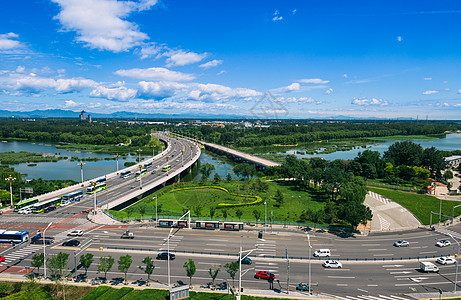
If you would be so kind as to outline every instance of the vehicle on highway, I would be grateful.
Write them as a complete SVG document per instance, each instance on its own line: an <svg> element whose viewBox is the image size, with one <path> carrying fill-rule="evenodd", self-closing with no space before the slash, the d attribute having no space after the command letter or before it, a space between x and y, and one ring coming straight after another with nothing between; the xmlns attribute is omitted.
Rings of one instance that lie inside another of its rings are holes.
<svg viewBox="0 0 461 300"><path fill-rule="evenodd" d="M83 234L83 230L74 230L70 232L66 235L71 236L82 236Z"/></svg>
<svg viewBox="0 0 461 300"><path fill-rule="evenodd" d="M313 254L314 257L330 257L331 255L330 250L328 249L318 249L320 250L316 250Z"/></svg>
<svg viewBox="0 0 461 300"><path fill-rule="evenodd" d="M267 271L258 271L254 276L254 278L259 279L264 279L268 280L270 279L275 280L275 274L271 273Z"/></svg>
<svg viewBox="0 0 461 300"><path fill-rule="evenodd" d="M151 162L144 164L143 168L146 169L150 168L151 166L152 168L152 162Z"/></svg>
<svg viewBox="0 0 461 300"><path fill-rule="evenodd" d="M167 165L162 168L162 172L166 172L171 169L171 166L169 165Z"/></svg>
<svg viewBox="0 0 461 300"><path fill-rule="evenodd" d="M436 262L443 265L454 264L456 263L456 259L452 257L441 257L437 259Z"/></svg>
<svg viewBox="0 0 461 300"><path fill-rule="evenodd" d="M121 238L132 239L134 238L134 233L129 231L130 230L126 230L126 231L122 233Z"/></svg>
<svg viewBox="0 0 461 300"><path fill-rule="evenodd" d="M5 257L4 256L0 256L0 262L4 262L5 261Z"/></svg>
<svg viewBox="0 0 461 300"><path fill-rule="evenodd" d="M32 209L29 207L25 207L27 208L23 208L18 211L18 214L28 214L32 213Z"/></svg>
<svg viewBox="0 0 461 300"><path fill-rule="evenodd" d="M159 252L156 258L156 259L163 260L167 260L168 258L168 253L166 252L161 252L160 254ZM174 260L175 258L175 254L169 253L170 260Z"/></svg>
<svg viewBox="0 0 461 300"><path fill-rule="evenodd" d="M451 246L451 242L448 240L442 240L438 241L435 245L439 247L444 247Z"/></svg>
<svg viewBox="0 0 461 300"><path fill-rule="evenodd" d="M340 262L333 260L326 260L322 265L323 267L328 268L342 268L342 264Z"/></svg>
<svg viewBox="0 0 461 300"><path fill-rule="evenodd" d="M135 177L140 177L145 174L147 174L147 169L141 169L141 170L135 173Z"/></svg>
<svg viewBox="0 0 461 300"><path fill-rule="evenodd" d="M248 257L244 257L241 261L241 264L245 264L250 265L252 264L252 260Z"/></svg>
<svg viewBox="0 0 461 300"><path fill-rule="evenodd" d="M14 211L18 211L26 207L30 207L34 204L39 202L39 200L37 199L26 199L22 201L21 201L15 205Z"/></svg>
<svg viewBox="0 0 461 300"><path fill-rule="evenodd" d="M396 247L407 247L411 244L407 241L403 240L399 240L393 243L395 244L392 244Z"/></svg>
<svg viewBox="0 0 461 300"><path fill-rule="evenodd" d="M68 240L70 241L63 242L62 246L76 246L80 245L80 241L78 240L72 239L74 240Z"/></svg>
<svg viewBox="0 0 461 300"><path fill-rule="evenodd" d="M56 209L56 206L52 205L53 206L49 206L44 209L44 213L47 213Z"/></svg>
<svg viewBox="0 0 461 300"><path fill-rule="evenodd" d="M151 174L154 174L156 171L157 170L153 170L152 169Z"/></svg>
<svg viewBox="0 0 461 300"><path fill-rule="evenodd" d="M431 262L420 262L420 267L421 271L426 272L439 272L439 268L434 264Z"/></svg>
<svg viewBox="0 0 461 300"><path fill-rule="evenodd" d="M127 170L126 171L122 171L120 174L120 178L127 178L131 175L131 171Z"/></svg>
<svg viewBox="0 0 461 300"><path fill-rule="evenodd" d="M299 283L296 288L296 290L303 291L308 291L309 289L309 285L306 283Z"/></svg>
<svg viewBox="0 0 461 300"><path fill-rule="evenodd" d="M36 238L36 236L34 236L31 240L31 244L44 244L48 245L54 243L54 238L52 237L44 237L46 238L40 237Z"/></svg>
<svg viewBox="0 0 461 300"><path fill-rule="evenodd" d="M62 196L62 199L63 203L67 201L80 201L80 197L81 199L83 196L83 191L78 191Z"/></svg>
<svg viewBox="0 0 461 300"><path fill-rule="evenodd" d="M100 182L102 183L98 183L95 187L91 186L87 187L87 189L86 193L88 194L92 194L99 191L104 190L107 188L107 183L105 182Z"/></svg>
<svg viewBox="0 0 461 300"><path fill-rule="evenodd" d="M61 205L62 201L62 199L60 196L59 198L55 198L41 202L35 203L32 208L32 212L35 213L39 213L44 211L44 209L52 205L57 206Z"/></svg>
<svg viewBox="0 0 461 300"><path fill-rule="evenodd" d="M29 232L27 231L18 231L0 230L0 243L13 243L18 244L29 241Z"/></svg>
<svg viewBox="0 0 461 300"><path fill-rule="evenodd" d="M63 207L71 204L71 201L69 200L65 201L63 201L61 205L61 207Z"/></svg>

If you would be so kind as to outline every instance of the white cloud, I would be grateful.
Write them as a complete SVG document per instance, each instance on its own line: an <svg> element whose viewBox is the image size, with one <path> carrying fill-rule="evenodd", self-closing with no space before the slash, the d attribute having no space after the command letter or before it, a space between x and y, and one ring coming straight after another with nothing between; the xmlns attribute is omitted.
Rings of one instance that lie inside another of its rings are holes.
<svg viewBox="0 0 461 300"><path fill-rule="evenodd" d="M433 90L429 90L425 91L421 94L426 95L435 94L439 93L439 91Z"/></svg>
<svg viewBox="0 0 461 300"><path fill-rule="evenodd" d="M70 79L58 79L56 82L55 90L60 93L67 93L75 91L80 91L86 88L92 88L97 87L98 83L92 80L83 78L74 78Z"/></svg>
<svg viewBox="0 0 461 300"><path fill-rule="evenodd" d="M141 69L137 68L124 70L117 70L114 74L127 77L146 80L161 81L189 81L195 79L195 75L179 72L169 70L169 69L157 67L158 68L153 68Z"/></svg>
<svg viewBox="0 0 461 300"><path fill-rule="evenodd" d="M297 9L295 9L292 11L292 15L295 15L297 11Z"/></svg>
<svg viewBox="0 0 461 300"><path fill-rule="evenodd" d="M218 75L217 76L223 75L224 74L228 72L226 70L222 70L216 74Z"/></svg>
<svg viewBox="0 0 461 300"><path fill-rule="evenodd" d="M288 98L283 97L280 97L276 99L278 102L285 104L293 103L300 104L312 103L319 104L323 103L320 101L318 101L310 97L297 97L299 98L293 97L286 97Z"/></svg>
<svg viewBox="0 0 461 300"><path fill-rule="evenodd" d="M274 14L273 12L273 16L272 21L279 21L283 20L283 19L282 15L281 17L278 10L275 10Z"/></svg>
<svg viewBox="0 0 461 300"><path fill-rule="evenodd" d="M326 84L330 82L329 80L324 80L317 78L313 78L311 79L300 79L296 81L303 83L322 84Z"/></svg>
<svg viewBox="0 0 461 300"><path fill-rule="evenodd" d="M212 60L206 63L200 65L200 67L207 69L211 67L214 67L219 65L222 64L223 61L222 60L218 60L214 59L215 60Z"/></svg>
<svg viewBox="0 0 461 300"><path fill-rule="evenodd" d="M60 6L61 10L56 17L60 22L65 30L70 31L75 31L77 35L76 40L82 42L90 48L115 52L119 52L126 51L141 44L145 40L149 38L145 33L141 32L136 24L125 20L132 12L150 9L158 1L150 0L143 0L138 2L130 1L96 0L51 0Z"/></svg>
<svg viewBox="0 0 461 300"><path fill-rule="evenodd" d="M427 78L424 78L424 80L428 81L433 79L429 77L425 77Z"/></svg>
<svg viewBox="0 0 461 300"><path fill-rule="evenodd" d="M171 50L161 55L168 57L166 66L170 67L171 66L182 66L199 62L204 59L207 55L206 53L200 54L191 51L177 50Z"/></svg>
<svg viewBox="0 0 461 300"><path fill-rule="evenodd" d="M348 74L344 73L346 74L343 74L343 77L347 79L348 78Z"/></svg>
<svg viewBox="0 0 461 300"><path fill-rule="evenodd" d="M65 103L64 107L69 108L73 108L83 106L83 103L78 103L72 100L66 100Z"/></svg>
<svg viewBox="0 0 461 300"><path fill-rule="evenodd" d="M398 36L397 39L398 42L402 42L403 40L402 36Z"/></svg>
<svg viewBox="0 0 461 300"><path fill-rule="evenodd" d="M283 88L284 90L288 92L293 91L298 91L300 88L300 84L296 82L288 86Z"/></svg>
<svg viewBox="0 0 461 300"><path fill-rule="evenodd" d="M460 91L459 89L457 93L460 94L461 94L461 88Z"/></svg>
<svg viewBox="0 0 461 300"><path fill-rule="evenodd" d="M0 50L9 50L11 49L23 47L23 46L20 42L16 40L19 36L16 34L12 32L4 34L0 34Z"/></svg>
<svg viewBox="0 0 461 300"><path fill-rule="evenodd" d="M323 93L329 95L334 91L332 90L334 89L330 88L328 89Z"/></svg>
<svg viewBox="0 0 461 300"><path fill-rule="evenodd" d="M225 86L216 84L212 84L198 84L193 91L188 95L191 97L193 96L195 100L210 101L242 100L250 100L254 97L262 95L262 93L250 89L244 88L232 88Z"/></svg>
<svg viewBox="0 0 461 300"><path fill-rule="evenodd" d="M150 44L145 44L140 48L139 53L141 55L141 59L145 59L149 57L156 56L160 55L161 51L165 49L165 46L159 45L155 43L148 43Z"/></svg>
<svg viewBox="0 0 461 300"><path fill-rule="evenodd" d="M173 82L150 82L142 81L138 83L138 90L137 97L145 99L160 99L173 96L181 91L185 90L189 87L184 84Z"/></svg>
<svg viewBox="0 0 461 300"><path fill-rule="evenodd" d="M125 87L108 88L103 86L98 86L90 93L90 97L100 98L104 98L108 100L110 100L124 102L128 101L136 96L137 92L137 91L133 89L129 89Z"/></svg>
<svg viewBox="0 0 461 300"><path fill-rule="evenodd" d="M351 104L362 106L384 106L388 105L388 104L387 100L378 99L374 98L370 99L366 98L354 98L351 102Z"/></svg>

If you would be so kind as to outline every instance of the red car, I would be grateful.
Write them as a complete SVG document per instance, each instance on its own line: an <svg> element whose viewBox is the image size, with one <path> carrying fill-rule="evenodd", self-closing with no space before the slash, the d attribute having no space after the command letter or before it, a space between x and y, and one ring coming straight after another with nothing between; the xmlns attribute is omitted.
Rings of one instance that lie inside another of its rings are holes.
<svg viewBox="0 0 461 300"><path fill-rule="evenodd" d="M257 279L264 279L268 280L270 279L275 280L275 274L265 271L257 271L254 277Z"/></svg>
<svg viewBox="0 0 461 300"><path fill-rule="evenodd" d="M0 262L4 262L5 261L5 257L1 256L0 257Z"/></svg>

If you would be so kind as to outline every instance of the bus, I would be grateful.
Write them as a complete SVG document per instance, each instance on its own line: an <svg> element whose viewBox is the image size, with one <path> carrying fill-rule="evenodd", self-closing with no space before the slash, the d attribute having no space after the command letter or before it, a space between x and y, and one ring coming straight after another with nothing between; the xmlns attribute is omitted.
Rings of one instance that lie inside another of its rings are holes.
<svg viewBox="0 0 461 300"><path fill-rule="evenodd" d="M141 171L136 172L135 177L139 177L147 173L147 170L146 169L142 169Z"/></svg>
<svg viewBox="0 0 461 300"><path fill-rule="evenodd" d="M158 226L161 227L167 227L172 228L170 227L181 228L186 228L188 225L188 221L186 220L182 220L164 219L159 219L158 222Z"/></svg>
<svg viewBox="0 0 461 300"><path fill-rule="evenodd" d="M105 182L97 184L94 188L93 186L89 186L87 189L87 194L92 194L96 191L97 192L103 190L107 188L107 184Z"/></svg>
<svg viewBox="0 0 461 300"><path fill-rule="evenodd" d="M0 230L0 243L14 243L18 244L29 241L29 232L27 231L18 231Z"/></svg>
<svg viewBox="0 0 461 300"><path fill-rule="evenodd" d="M163 167L162 170L164 172L166 172L171 169L171 165L167 165Z"/></svg>
<svg viewBox="0 0 461 300"><path fill-rule="evenodd" d="M131 175L131 171L129 170L125 170L127 171L122 171L120 174L120 178L127 178Z"/></svg>
<svg viewBox="0 0 461 300"><path fill-rule="evenodd" d="M14 211L18 211L23 208L31 206L34 204L39 202L39 200L37 199L26 199L22 201L21 201L15 205Z"/></svg>
<svg viewBox="0 0 461 300"><path fill-rule="evenodd" d="M194 228L201 229L209 229L213 230L215 229L219 229L220 225L220 222L218 221L202 221L198 220L195 222L196 227Z"/></svg>
<svg viewBox="0 0 461 300"><path fill-rule="evenodd" d="M152 162L150 162L145 164L144 164L143 168L147 169L151 167L152 167L153 163L152 165Z"/></svg>
<svg viewBox="0 0 461 300"><path fill-rule="evenodd" d="M96 182L99 183L106 182L106 177L104 177L97 179Z"/></svg>
<svg viewBox="0 0 461 300"><path fill-rule="evenodd" d="M57 206L61 205L62 201L62 199L60 196L59 198L55 198L41 202L35 203L32 207L32 212L35 213L39 213L44 211L44 209L48 207L53 205Z"/></svg>
<svg viewBox="0 0 461 300"><path fill-rule="evenodd" d="M83 191L77 191L63 196L62 199L62 201L79 201L83 196Z"/></svg>

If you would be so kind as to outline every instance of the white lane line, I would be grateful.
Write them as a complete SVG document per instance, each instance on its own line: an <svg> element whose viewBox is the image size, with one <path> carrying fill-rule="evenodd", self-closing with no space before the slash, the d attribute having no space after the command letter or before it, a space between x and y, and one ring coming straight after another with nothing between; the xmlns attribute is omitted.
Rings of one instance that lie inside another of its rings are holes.
<svg viewBox="0 0 461 300"><path fill-rule="evenodd" d="M394 256L394 254L375 254L372 256Z"/></svg>
<svg viewBox="0 0 461 300"><path fill-rule="evenodd" d="M221 249L204 249L202 250L211 251L217 251L222 252L227 250ZM171 248L171 243L170 246Z"/></svg>
<svg viewBox="0 0 461 300"><path fill-rule="evenodd" d="M221 244L208 244L207 242L206 246L224 246Z"/></svg>
<svg viewBox="0 0 461 300"><path fill-rule="evenodd" d="M368 291L360 288L357 288L357 290L368 293Z"/></svg>
<svg viewBox="0 0 461 300"><path fill-rule="evenodd" d="M227 242L230 240L224 239L208 239L210 241L223 242Z"/></svg>
<svg viewBox="0 0 461 300"><path fill-rule="evenodd" d="M376 287L379 285L375 284L367 284L367 286L372 287Z"/></svg>
<svg viewBox="0 0 461 300"><path fill-rule="evenodd" d="M405 265L383 265L382 267L388 268L389 267L401 267Z"/></svg>
<svg viewBox="0 0 461 300"><path fill-rule="evenodd" d="M420 252L420 254L424 254L437 253L437 251L426 251L424 252Z"/></svg>
<svg viewBox="0 0 461 300"><path fill-rule="evenodd" d="M348 286L348 284L335 284L338 286Z"/></svg>
<svg viewBox="0 0 461 300"><path fill-rule="evenodd" d="M361 246L381 246L381 244L361 244Z"/></svg>
<svg viewBox="0 0 461 300"><path fill-rule="evenodd" d="M369 251L387 251L387 249L366 249Z"/></svg>
<svg viewBox="0 0 461 300"><path fill-rule="evenodd" d="M355 277L351 276L350 277L346 276L328 276L328 278L343 279L354 279L357 277L353 276Z"/></svg>

